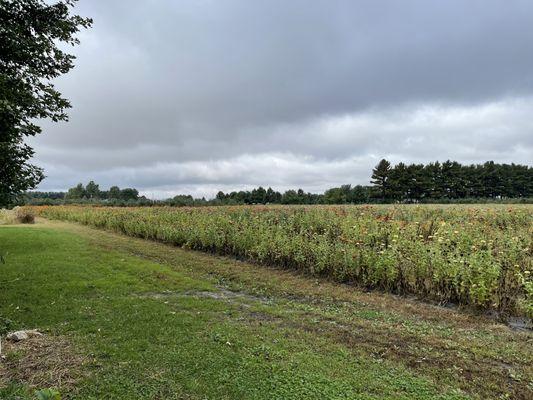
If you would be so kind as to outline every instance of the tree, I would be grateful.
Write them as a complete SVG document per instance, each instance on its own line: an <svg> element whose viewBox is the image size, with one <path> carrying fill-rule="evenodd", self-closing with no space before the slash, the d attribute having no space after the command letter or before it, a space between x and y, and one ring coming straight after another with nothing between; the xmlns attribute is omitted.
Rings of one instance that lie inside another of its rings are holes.
<svg viewBox="0 0 533 400"><path fill-rule="evenodd" d="M386 199L388 196L388 180L391 168L390 164L387 160L383 159L376 165L377 166L373 169L371 178L372 178L371 182L377 190L379 194L382 199Z"/></svg>
<svg viewBox="0 0 533 400"><path fill-rule="evenodd" d="M392 168L391 168L388 174L387 180L388 192L389 197L393 199L401 201L407 199L409 191L410 179L407 165L401 162Z"/></svg>
<svg viewBox="0 0 533 400"><path fill-rule="evenodd" d="M299 200L298 197L298 193L294 190L287 190L282 196L282 204L298 204Z"/></svg>
<svg viewBox="0 0 533 400"><path fill-rule="evenodd" d="M22 193L30 188L35 188L39 182L41 182L44 177L42 170L26 163L26 160L32 157L33 153L32 149L28 146L22 143L22 140L17 140L0 142L0 207L6 206L12 203ZM0 129L2 124L0 120Z"/></svg>
<svg viewBox="0 0 533 400"><path fill-rule="evenodd" d="M351 185L343 185L340 187L331 188L325 191L323 201L327 204L344 204L352 202L352 190Z"/></svg>
<svg viewBox="0 0 533 400"><path fill-rule="evenodd" d="M219 191L216 196L216 199L222 202L226 200L226 195L223 193L225 192Z"/></svg>
<svg viewBox="0 0 533 400"><path fill-rule="evenodd" d="M100 193L99 185L94 182L95 181L91 181L86 185L85 190L86 194L89 199L99 199L101 191Z"/></svg>
<svg viewBox="0 0 533 400"><path fill-rule="evenodd" d="M430 180L426 175L427 170L425 170L423 164L412 164L407 167L407 172L409 179L409 183L407 200L412 201L418 201L427 196L430 190Z"/></svg>
<svg viewBox="0 0 533 400"><path fill-rule="evenodd" d="M267 191L261 186L256 189L253 189L251 193L251 202L255 204L262 204L266 203L266 199Z"/></svg>
<svg viewBox="0 0 533 400"><path fill-rule="evenodd" d="M108 199L120 199L121 197L121 191L119 187L117 186L111 186L108 193Z"/></svg>
<svg viewBox="0 0 533 400"><path fill-rule="evenodd" d="M190 195L176 195L176 196L172 198L172 204L176 206L193 206L195 202L194 198Z"/></svg>
<svg viewBox="0 0 533 400"><path fill-rule="evenodd" d="M63 44L75 45L79 43L75 36L80 28L88 28L93 20L69 13L76 0L61 0L52 5L43 0L0 0L0 206L5 206L15 201L24 190L35 188L44 177L43 170L27 162L35 152L24 142L24 138L41 133L41 128L34 123L37 119L49 119L55 122L67 120L66 110L71 104L55 89L51 81L73 68L74 56L61 50Z"/></svg>
<svg viewBox="0 0 533 400"><path fill-rule="evenodd" d="M276 191L275 191L270 187L269 187L266 192L266 202L269 203L273 204L277 204L281 203L282 196L280 192Z"/></svg>
<svg viewBox="0 0 533 400"><path fill-rule="evenodd" d="M66 196L67 199L81 199L87 197L87 195L84 187L82 183L79 183L76 187L70 188L67 193Z"/></svg>
<svg viewBox="0 0 533 400"><path fill-rule="evenodd" d="M369 195L369 191L368 187L364 187L360 185L356 185L356 186L352 188L350 198L351 196L351 202L358 204L364 203L368 202L370 197Z"/></svg>
<svg viewBox="0 0 533 400"><path fill-rule="evenodd" d="M137 200L138 198L138 192L136 189L132 188L126 188L121 190L121 196L120 194L121 199L125 201L132 200Z"/></svg>

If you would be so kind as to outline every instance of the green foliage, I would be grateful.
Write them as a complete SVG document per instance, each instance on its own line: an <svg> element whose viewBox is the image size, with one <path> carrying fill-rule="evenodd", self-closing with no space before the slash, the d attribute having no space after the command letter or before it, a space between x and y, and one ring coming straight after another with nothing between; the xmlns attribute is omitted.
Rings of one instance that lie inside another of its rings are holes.
<svg viewBox="0 0 533 400"><path fill-rule="evenodd" d="M0 140L0 207L9 205L13 203L21 193L30 188L34 188L44 177L43 173L41 169L26 162L33 156L34 152L28 145L24 144L21 138L5 138ZM0 115L2 113L0 105ZM0 130L3 129L0 125Z"/></svg>
<svg viewBox="0 0 533 400"><path fill-rule="evenodd" d="M36 398L39 400L61 400L61 396L59 392L53 389L49 388L50 389L42 389L35 392Z"/></svg>
<svg viewBox="0 0 533 400"><path fill-rule="evenodd" d="M82 183L79 183L78 185L74 187L69 189L65 197L67 199L81 199L87 197L86 191Z"/></svg>
<svg viewBox="0 0 533 400"><path fill-rule="evenodd" d="M447 161L443 163L415 164L408 165L400 163L391 168L387 160L382 160L373 172L372 179L378 197L385 201L412 202L443 202L460 199L524 199L533 196L533 168L526 165L506 164L496 164L491 161L477 165L462 165L454 161Z"/></svg>
<svg viewBox="0 0 533 400"><path fill-rule="evenodd" d="M377 196L383 200L384 200L390 196L389 187L389 177L391 168L391 164L383 158L373 170L371 177L371 182L377 190Z"/></svg>
<svg viewBox="0 0 533 400"><path fill-rule="evenodd" d="M0 336L7 334L13 327L13 321L7 318L3 317L0 316Z"/></svg>
<svg viewBox="0 0 533 400"><path fill-rule="evenodd" d="M111 199L120 199L121 197L121 192L119 187L117 186L111 186L108 193L108 198Z"/></svg>
<svg viewBox="0 0 533 400"><path fill-rule="evenodd" d="M86 185L85 189L85 193L87 197L91 199L94 198L100 198L101 194L99 187L100 186L93 181L91 181Z"/></svg>
<svg viewBox="0 0 533 400"><path fill-rule="evenodd" d="M306 193L303 189L285 191L283 194L270 188L266 189L261 186L252 190L226 193L219 191L214 199L194 198L190 195L178 195L168 200L148 200L143 196L139 197L137 190L132 188L121 189L115 185L107 191L100 191L98 185L92 181L85 187L80 183L66 193L56 192L47 193L31 192L26 194L25 204L34 205L80 204L102 204L120 206L136 206L153 205L188 206L262 204L357 204L380 203L442 203L446 204L495 203L518 203L531 204L533 200L533 168L523 165L496 164L492 161L479 165L464 166L456 162L447 161L443 163L415 164L408 165L400 163L392 167L388 161L382 159L373 171L371 181L375 186L345 185L328 189L322 194Z"/></svg>
<svg viewBox="0 0 533 400"><path fill-rule="evenodd" d="M121 200L127 201L131 200L132 201L138 200L139 194L137 190L133 188L125 188L120 191L120 196Z"/></svg>
<svg viewBox="0 0 533 400"><path fill-rule="evenodd" d="M78 43L75 35L81 27L90 27L91 20L70 14L70 8L75 2L71 0L59 1L53 4L40 0L1 0L0 5L0 173L0 207L14 202L23 191L33 188L44 178L43 170L27 162L33 155L33 150L23 142L25 137L37 135L42 129L34 122L39 119L49 119L55 122L67 119L66 110L71 106L55 88L51 81L70 70L73 66L74 56L63 51L60 43L73 45Z"/></svg>
<svg viewBox="0 0 533 400"><path fill-rule="evenodd" d="M194 198L190 195L178 195L174 197L173 197L171 201L173 206L193 206L195 203Z"/></svg>
<svg viewBox="0 0 533 400"><path fill-rule="evenodd" d="M121 232L132 236L167 242L193 249L232 255L259 263L302 270L316 275L327 276L342 282L354 282L366 287L385 290L396 293L410 293L444 302L450 302L497 310L503 313L524 313L533 315L531 291L533 264L533 207L433 207L429 206L351 207L317 207L210 207L180 210L154 207L150 208L126 209L99 207L44 207L36 210L47 218L67 220Z"/></svg>

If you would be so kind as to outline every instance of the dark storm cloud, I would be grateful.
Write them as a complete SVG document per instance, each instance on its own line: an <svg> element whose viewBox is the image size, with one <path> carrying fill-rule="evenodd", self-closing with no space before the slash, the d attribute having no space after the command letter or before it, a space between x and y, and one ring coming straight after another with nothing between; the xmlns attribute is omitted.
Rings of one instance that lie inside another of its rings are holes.
<svg viewBox="0 0 533 400"><path fill-rule="evenodd" d="M238 187L252 185L302 186L319 190L330 185L345 182L365 183L370 166L383 156L408 162L450 158L468 162L490 159L531 163L533 129L528 117L533 102L533 1L426 1L155 1L81 0L77 11L95 18L94 28L82 34L76 69L57 83L74 104L70 123L54 126L46 124L45 134L35 140L39 162L47 167L48 179L41 188L63 188L73 184L75 180L101 179L102 183L126 183L161 193L189 190L211 194L214 187Z"/></svg>

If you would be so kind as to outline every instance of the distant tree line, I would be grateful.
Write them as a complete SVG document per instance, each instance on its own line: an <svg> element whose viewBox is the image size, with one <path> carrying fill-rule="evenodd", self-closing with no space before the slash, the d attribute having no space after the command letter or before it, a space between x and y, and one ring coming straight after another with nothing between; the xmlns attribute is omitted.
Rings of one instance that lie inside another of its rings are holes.
<svg viewBox="0 0 533 400"><path fill-rule="evenodd" d="M283 193L275 191L271 188L265 189L261 187L248 191L231 192L226 194L221 191L216 195L215 201L220 204L324 204L333 204L364 203L371 202L372 198L371 194L373 189L369 186L364 186L358 185L353 187L350 185L341 185L343 186L328 189L323 194L309 193L301 189L295 190L288 190Z"/></svg>
<svg viewBox="0 0 533 400"><path fill-rule="evenodd" d="M429 202L441 200L478 199L516 199L533 197L533 168L528 166L512 164L497 164L491 161L482 164L472 165L463 165L454 161L447 161L443 163L415 164L408 165L401 163L393 166L384 158L373 170L371 182L375 191L374 196L385 202L395 201L404 202Z"/></svg>
<svg viewBox="0 0 533 400"><path fill-rule="evenodd" d="M533 202L533 167L513 164L497 164L492 161L475 165L463 165L454 161L438 162L425 164L409 164L399 163L393 166L383 158L372 171L371 180L372 185L366 186L349 184L331 188L320 194L306 192L301 189L281 192L268 188L259 187L249 191L218 192L215 198L209 200L181 194L165 200L151 200L139 195L137 189L113 186L108 190L100 190L99 185L92 181L85 186L80 183L66 192L27 192L25 196L25 204L67 204L80 203L116 205L153 205L188 206L259 204L340 204L389 203L464 203L499 202Z"/></svg>
<svg viewBox="0 0 533 400"><path fill-rule="evenodd" d="M81 183L74 187L69 189L65 195L65 199L70 200L77 199L110 200L135 201L139 199L139 192L133 188L127 188L121 189L117 186L113 186L107 191L100 190L99 185L92 181L91 181L85 186Z"/></svg>
<svg viewBox="0 0 533 400"><path fill-rule="evenodd" d="M114 205L142 205L151 203L145 196L139 196L138 190L134 188L125 188L121 189L117 186L113 186L108 190L100 190L100 186L91 180L86 186L81 183L71 188L66 192L41 192L35 191L25 193L24 202L26 204L42 205L90 203L98 203Z"/></svg>

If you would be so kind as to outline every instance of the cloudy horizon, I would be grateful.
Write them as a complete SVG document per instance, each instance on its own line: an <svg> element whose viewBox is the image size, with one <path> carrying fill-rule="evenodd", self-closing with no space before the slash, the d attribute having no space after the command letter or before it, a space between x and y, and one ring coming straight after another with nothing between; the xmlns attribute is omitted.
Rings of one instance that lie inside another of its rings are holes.
<svg viewBox="0 0 533 400"><path fill-rule="evenodd" d="M94 27L80 34L81 45L74 49L77 67L56 81L57 87L72 103L69 123L43 123L43 134L30 140L36 151L35 163L45 168L46 177L37 190L64 190L80 182L94 180L104 188L113 185L135 187L150 198L165 198L180 193L211 197L219 190L230 191L262 186L282 190L295 187L316 193L341 184L368 184L372 167L383 157L393 162L420 163L451 159L468 164L489 161L507 163L533 164L533 3L529 1L381 1L217 1L156 1L80 0L75 12L94 19Z"/></svg>

